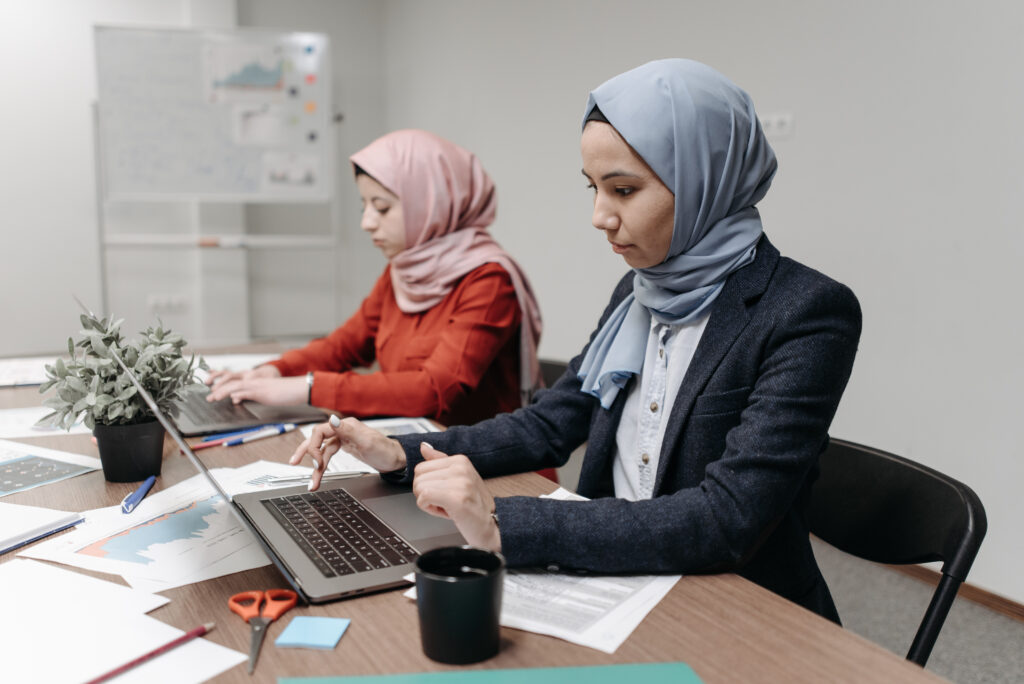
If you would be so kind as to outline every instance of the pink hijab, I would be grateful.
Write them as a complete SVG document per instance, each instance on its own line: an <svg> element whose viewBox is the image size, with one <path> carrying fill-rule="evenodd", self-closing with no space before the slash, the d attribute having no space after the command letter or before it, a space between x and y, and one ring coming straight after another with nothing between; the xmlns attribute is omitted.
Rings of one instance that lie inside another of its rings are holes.
<svg viewBox="0 0 1024 684"><path fill-rule="evenodd" d="M494 240L486 229L495 219L497 199L493 182L473 153L435 135L421 130L400 130L385 135L351 156L350 160L397 196L402 204L406 235L406 249L390 259L391 279L399 309L407 313L418 313L429 309L441 301L462 277L484 264L492 262L500 264L510 275L522 314L521 339L520 387L525 404L532 390L541 383L537 347L542 327L540 312L527 277L515 260Z"/></svg>

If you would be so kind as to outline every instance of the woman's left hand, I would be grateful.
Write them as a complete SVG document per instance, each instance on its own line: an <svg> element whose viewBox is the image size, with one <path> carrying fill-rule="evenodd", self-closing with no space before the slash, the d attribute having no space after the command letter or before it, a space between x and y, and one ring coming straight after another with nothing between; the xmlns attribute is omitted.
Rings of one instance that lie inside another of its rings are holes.
<svg viewBox="0 0 1024 684"><path fill-rule="evenodd" d="M421 446L421 453L425 460L416 466L414 472L413 490L419 507L427 513L452 520L469 545L500 552L501 548L500 533L492 514L495 510L495 502L480 476L465 455L448 456L424 442Z"/></svg>

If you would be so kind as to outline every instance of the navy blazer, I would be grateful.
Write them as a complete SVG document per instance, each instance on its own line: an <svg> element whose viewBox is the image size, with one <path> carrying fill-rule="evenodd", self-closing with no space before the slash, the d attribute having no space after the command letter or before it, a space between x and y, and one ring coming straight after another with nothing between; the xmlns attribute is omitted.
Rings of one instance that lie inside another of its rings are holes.
<svg viewBox="0 0 1024 684"><path fill-rule="evenodd" d="M710 317L674 403L662 446L653 499L633 502L614 497L612 477L615 437L628 389L619 393L610 410L602 409L595 397L581 392L577 372L586 350L570 362L568 371L549 389L538 392L530 406L471 426L454 427L429 438L434 447L451 454L465 453L484 478L563 465L577 445L588 442L577 490L589 502L569 502L529 497L501 498L496 503L503 552L510 566L550 566L601 573L701 573L733 571L832 620L839 620L812 553L805 513L810 486L817 474L817 461L828 440L828 431L851 371L862 324L858 301L848 288L780 254L764 236L752 263L731 275L710 310ZM632 270L618 284L597 328L632 289ZM423 435L398 436L412 467L421 460L417 447Z"/></svg>

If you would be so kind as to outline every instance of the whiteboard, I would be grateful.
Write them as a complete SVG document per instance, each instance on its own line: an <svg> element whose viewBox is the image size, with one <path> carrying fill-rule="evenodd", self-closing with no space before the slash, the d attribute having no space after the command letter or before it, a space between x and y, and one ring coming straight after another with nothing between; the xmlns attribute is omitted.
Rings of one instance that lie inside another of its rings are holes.
<svg viewBox="0 0 1024 684"><path fill-rule="evenodd" d="M326 35L313 33L286 33L257 30L196 30L95 27L95 44L98 98L98 148L105 199L122 200L189 198L208 200L263 202L328 200L333 176L329 123L330 96L329 45Z"/></svg>

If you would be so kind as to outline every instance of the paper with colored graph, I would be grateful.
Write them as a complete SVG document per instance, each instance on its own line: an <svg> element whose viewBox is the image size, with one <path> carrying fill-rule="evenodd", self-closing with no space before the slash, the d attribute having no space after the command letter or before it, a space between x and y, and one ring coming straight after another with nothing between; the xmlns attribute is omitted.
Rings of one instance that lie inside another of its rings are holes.
<svg viewBox="0 0 1024 684"><path fill-rule="evenodd" d="M269 562L253 536L237 520L229 506L202 475L197 475L166 490L150 493L130 515L123 514L117 506L85 512L86 521L77 530L29 548L20 555L62 563L95 571L120 575L134 587L151 591L159 591L265 565ZM283 464L259 461L237 469L216 469L211 472L229 495L266 488L269 477L294 474L305 470Z"/></svg>

